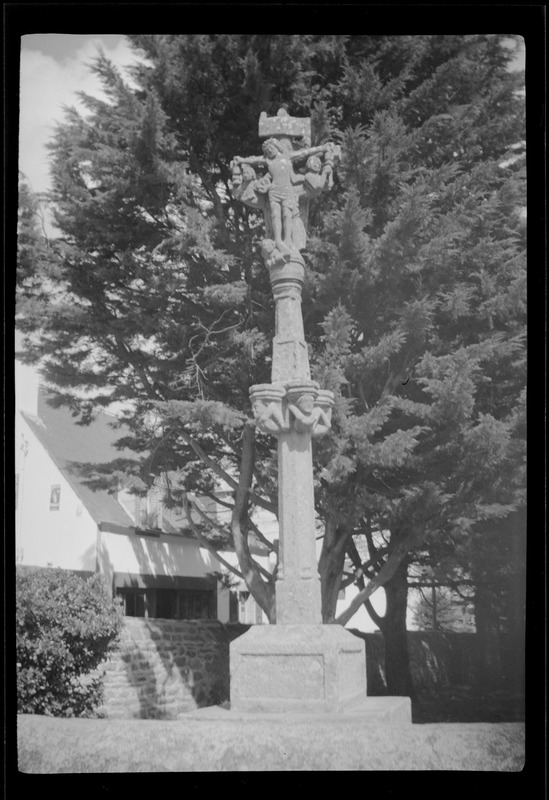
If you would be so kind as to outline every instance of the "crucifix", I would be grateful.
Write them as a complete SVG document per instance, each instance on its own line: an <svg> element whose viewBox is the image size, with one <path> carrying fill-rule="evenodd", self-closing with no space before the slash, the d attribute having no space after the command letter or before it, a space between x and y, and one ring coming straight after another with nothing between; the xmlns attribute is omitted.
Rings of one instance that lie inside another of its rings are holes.
<svg viewBox="0 0 549 800"><path fill-rule="evenodd" d="M366 711L374 720L411 721L409 698L367 698L364 642L338 624L322 624L320 582L317 565L312 452L312 439L330 431L334 394L311 379L301 308L304 262L301 252L306 248L308 207L311 199L332 186L334 165L341 154L333 143L310 147L310 119L293 118L282 108L274 118L262 113L259 120L259 136L264 139L263 155L233 158L232 196L263 215L266 229L261 251L269 274L275 302L275 332L270 383L251 386L250 395L256 426L263 432L278 439L279 561L276 585L276 625L254 625L230 644L230 676L231 712L324 712Z"/></svg>
<svg viewBox="0 0 549 800"><path fill-rule="evenodd" d="M339 149L331 143L310 147L310 119L293 118L282 108L275 117L260 116L259 133L266 138L262 147L264 156L235 157L232 162L234 196L251 207L263 211L266 236L262 243L263 256L270 275L275 303L275 333L273 348L271 383L252 386L250 392L256 424L260 430L278 438L278 483L280 540L276 595L276 623L321 623L320 583L317 569L312 457L312 437L325 434L330 428L333 394L320 388L311 378L301 312L301 296L305 266L300 252L306 247L306 223L310 199L331 186L334 163L339 156ZM262 168L266 174L258 178L254 168Z"/></svg>

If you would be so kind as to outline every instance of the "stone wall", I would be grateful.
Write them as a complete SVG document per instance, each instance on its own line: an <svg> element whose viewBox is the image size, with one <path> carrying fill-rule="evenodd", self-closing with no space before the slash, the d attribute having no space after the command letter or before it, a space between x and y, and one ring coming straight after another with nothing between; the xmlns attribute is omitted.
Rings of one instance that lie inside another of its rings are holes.
<svg viewBox="0 0 549 800"><path fill-rule="evenodd" d="M119 647L105 666L104 703L98 713L109 718L175 719L180 714L201 707L221 704L229 701L229 643L247 630L250 626L233 623L225 624L214 621L182 621L126 617ZM449 686L475 686L478 674L477 637L473 634L457 633L408 632L411 668L414 685L417 692L434 692ZM381 633L365 633L351 631L365 641L368 694L373 696L386 694L383 638Z"/></svg>
<svg viewBox="0 0 549 800"><path fill-rule="evenodd" d="M183 621L126 617L118 649L103 667L105 672L103 705L99 710L99 715L110 718L175 719L179 714L200 707L222 703L229 698L229 643L250 627L238 624L224 624L214 621Z"/></svg>

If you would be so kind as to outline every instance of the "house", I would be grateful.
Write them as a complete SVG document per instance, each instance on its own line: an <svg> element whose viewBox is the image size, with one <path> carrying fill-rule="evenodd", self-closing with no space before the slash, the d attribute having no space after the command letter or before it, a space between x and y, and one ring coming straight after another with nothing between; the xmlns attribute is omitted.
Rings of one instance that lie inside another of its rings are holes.
<svg viewBox="0 0 549 800"><path fill-rule="evenodd" d="M117 493L91 489L76 467L80 463L102 464L130 454L118 451L113 444L123 433L113 428L113 416L101 412L90 425L79 425L69 410L48 405L44 388L40 386L36 373L30 367L16 363L16 555L18 564L28 567L61 567L85 576L98 572L104 575L113 594L122 598L126 615L186 619L206 618L258 623L268 621L242 584L228 585L225 576L228 571L215 556L194 538L183 515L163 508L160 487L153 487L146 498L137 497L123 488ZM269 563L267 550L258 544L254 551L255 558L267 569ZM222 508L205 499L209 513L223 514ZM221 554L232 565L238 565L235 553L230 550Z"/></svg>

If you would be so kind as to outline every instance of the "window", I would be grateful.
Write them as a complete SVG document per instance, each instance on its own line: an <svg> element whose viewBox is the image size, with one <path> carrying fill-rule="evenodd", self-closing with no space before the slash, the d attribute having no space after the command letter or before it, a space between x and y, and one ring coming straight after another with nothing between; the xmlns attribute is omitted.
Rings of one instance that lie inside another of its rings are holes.
<svg viewBox="0 0 549 800"><path fill-rule="evenodd" d="M157 589L117 588L117 595L123 599L124 615L129 616L168 619L215 619L217 611L215 599L215 590Z"/></svg>
<svg viewBox="0 0 549 800"><path fill-rule="evenodd" d="M177 618L177 594L176 590L161 589L156 591L156 618L173 619Z"/></svg>
<svg viewBox="0 0 549 800"><path fill-rule="evenodd" d="M50 494L50 511L59 510L60 506L60 485L51 485Z"/></svg>
<svg viewBox="0 0 549 800"><path fill-rule="evenodd" d="M118 590L117 595L122 597L124 605L124 613L126 616L141 617L149 616L146 613L147 608L146 597L146 592L143 590Z"/></svg>
<svg viewBox="0 0 549 800"><path fill-rule="evenodd" d="M229 622L239 622L239 613L238 596L235 590L231 590L229 594Z"/></svg>
<svg viewBox="0 0 549 800"><path fill-rule="evenodd" d="M179 619L210 619L215 618L213 598L213 592L205 590L179 590Z"/></svg>

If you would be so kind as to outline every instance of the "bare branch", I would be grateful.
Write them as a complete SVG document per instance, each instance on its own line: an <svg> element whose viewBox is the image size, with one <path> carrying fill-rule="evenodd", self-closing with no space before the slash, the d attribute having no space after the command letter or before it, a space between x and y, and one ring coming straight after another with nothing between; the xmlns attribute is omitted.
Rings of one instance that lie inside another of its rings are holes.
<svg viewBox="0 0 549 800"><path fill-rule="evenodd" d="M238 482L218 464L220 463L209 456L208 456L199 444L183 429L179 429L178 433L189 445L199 457L215 474L229 485L234 490L238 489Z"/></svg>
<svg viewBox="0 0 549 800"><path fill-rule="evenodd" d="M201 508L196 500L187 500L192 507L202 518L209 525L217 530L224 535L227 535L227 529L219 523L211 518L205 511Z"/></svg>
<svg viewBox="0 0 549 800"><path fill-rule="evenodd" d="M250 517L249 515L246 515L246 520L248 525L252 530L256 536L261 542L265 544L270 551L278 554L278 547L272 542L267 539L260 530Z"/></svg>
<svg viewBox="0 0 549 800"><path fill-rule="evenodd" d="M396 544L385 563L375 578L370 581L368 585L355 596L350 603L347 609L335 619L336 623L344 625L348 622L364 602L368 598L379 588L385 584L394 574L403 560L411 549L425 539L428 533L428 528L426 527L421 530L415 529Z"/></svg>
<svg viewBox="0 0 549 800"><path fill-rule="evenodd" d="M200 492L204 497L208 497L216 503L222 506L231 510L234 508L234 504L226 501L221 500L218 496L213 493L209 492Z"/></svg>

